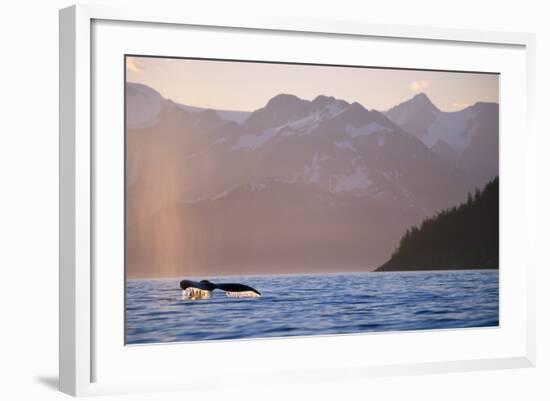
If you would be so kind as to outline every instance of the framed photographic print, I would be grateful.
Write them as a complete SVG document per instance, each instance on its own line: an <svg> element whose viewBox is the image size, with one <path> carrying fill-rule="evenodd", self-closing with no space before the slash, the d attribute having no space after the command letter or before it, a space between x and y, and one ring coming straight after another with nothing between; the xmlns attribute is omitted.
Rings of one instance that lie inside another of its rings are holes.
<svg viewBox="0 0 550 401"><path fill-rule="evenodd" d="M498 200L498 74L306 64L178 58L126 55L125 202L126 344L210 340L498 326L499 205ZM437 107L429 98L441 99Z"/></svg>
<svg viewBox="0 0 550 401"><path fill-rule="evenodd" d="M534 217L533 136L529 128L532 103L534 38L529 35L332 22L258 19L234 21L206 17L78 5L61 11L60 27L61 111L60 390L76 395L237 385L251 380L269 382L527 366L534 364L532 259L529 250ZM211 363L216 354L229 363ZM294 355L290 367L286 355Z"/></svg>

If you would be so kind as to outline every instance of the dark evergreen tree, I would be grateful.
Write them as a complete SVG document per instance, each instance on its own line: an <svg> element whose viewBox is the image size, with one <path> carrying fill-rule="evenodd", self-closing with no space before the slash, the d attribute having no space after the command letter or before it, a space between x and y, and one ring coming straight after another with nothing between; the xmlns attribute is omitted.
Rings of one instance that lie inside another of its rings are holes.
<svg viewBox="0 0 550 401"><path fill-rule="evenodd" d="M407 229L390 260L375 271L396 271L419 270L499 268L499 183L497 177L486 185L483 191L476 190L473 196L469 194L466 202L454 207L441 211L434 216L423 221L420 226Z"/></svg>

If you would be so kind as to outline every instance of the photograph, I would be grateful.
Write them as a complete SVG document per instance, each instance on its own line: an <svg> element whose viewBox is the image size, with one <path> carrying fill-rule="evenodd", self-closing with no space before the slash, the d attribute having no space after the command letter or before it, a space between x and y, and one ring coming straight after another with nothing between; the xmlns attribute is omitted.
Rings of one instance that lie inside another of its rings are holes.
<svg viewBox="0 0 550 401"><path fill-rule="evenodd" d="M125 54L124 59L124 182L124 328L126 345L397 332L499 327L499 74L490 72L411 69L374 65L337 65L249 60L233 60Z"/></svg>

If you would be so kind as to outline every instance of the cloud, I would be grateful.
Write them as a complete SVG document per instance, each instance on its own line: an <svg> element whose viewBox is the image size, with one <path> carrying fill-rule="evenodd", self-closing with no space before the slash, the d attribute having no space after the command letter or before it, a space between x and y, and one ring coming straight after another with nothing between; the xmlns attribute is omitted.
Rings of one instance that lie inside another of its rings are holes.
<svg viewBox="0 0 550 401"><path fill-rule="evenodd" d="M126 57L126 66L127 70L137 73L141 72L143 70L135 58L131 57Z"/></svg>
<svg viewBox="0 0 550 401"><path fill-rule="evenodd" d="M423 80L416 81L415 79L409 86L411 90L415 92L420 91L428 87L429 85L429 83L427 81Z"/></svg>

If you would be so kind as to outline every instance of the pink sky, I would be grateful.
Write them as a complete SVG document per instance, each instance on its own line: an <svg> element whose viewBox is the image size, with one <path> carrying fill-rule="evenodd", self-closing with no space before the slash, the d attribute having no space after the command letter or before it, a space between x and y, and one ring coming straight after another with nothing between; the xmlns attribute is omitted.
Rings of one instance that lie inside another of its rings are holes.
<svg viewBox="0 0 550 401"><path fill-rule="evenodd" d="M126 57L127 80L148 85L160 92L163 96L176 102L194 106L216 109L253 111L264 106L270 98L281 93L290 93L302 98L310 100L321 94L331 96L351 102L357 101L369 109L385 110L421 92L426 93L437 107L445 111L459 110L479 101L498 102L499 94L499 83L497 74L385 69L376 68L344 67L225 61L197 60L144 57Z"/></svg>

